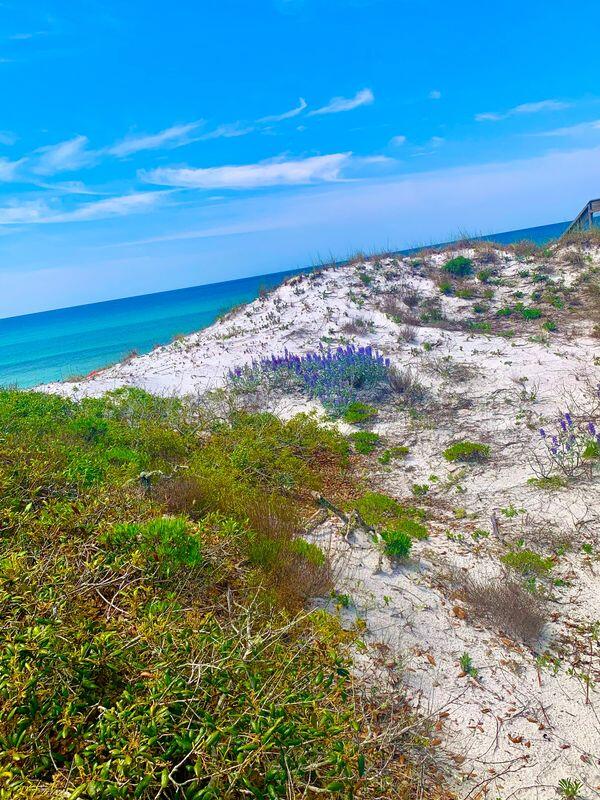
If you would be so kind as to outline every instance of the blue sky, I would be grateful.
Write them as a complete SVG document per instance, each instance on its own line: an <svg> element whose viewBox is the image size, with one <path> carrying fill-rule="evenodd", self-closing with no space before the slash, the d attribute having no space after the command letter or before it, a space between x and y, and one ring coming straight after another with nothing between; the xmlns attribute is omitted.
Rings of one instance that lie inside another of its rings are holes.
<svg viewBox="0 0 600 800"><path fill-rule="evenodd" d="M587 4L575 15L571 3L546 0L494 3L385 0L176 0L169 4L134 0L1 0L0 5L0 317L286 269L357 251L431 243L460 232L485 233L570 219L591 196L600 196L600 51L597 45L600 4Z"/></svg>

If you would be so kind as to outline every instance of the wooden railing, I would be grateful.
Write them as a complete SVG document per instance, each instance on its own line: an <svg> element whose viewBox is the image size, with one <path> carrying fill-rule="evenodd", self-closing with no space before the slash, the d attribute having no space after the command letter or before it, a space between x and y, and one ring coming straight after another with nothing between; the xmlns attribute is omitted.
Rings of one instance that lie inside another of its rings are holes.
<svg viewBox="0 0 600 800"><path fill-rule="evenodd" d="M600 212L600 199L598 199L589 201L580 213L570 225L565 232L565 234L575 231L585 230L591 228L594 224L594 215Z"/></svg>

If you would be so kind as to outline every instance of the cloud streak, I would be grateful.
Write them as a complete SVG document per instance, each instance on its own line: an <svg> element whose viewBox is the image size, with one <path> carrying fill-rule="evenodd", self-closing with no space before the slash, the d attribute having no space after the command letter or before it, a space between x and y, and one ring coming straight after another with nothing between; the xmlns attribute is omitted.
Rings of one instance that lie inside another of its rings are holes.
<svg viewBox="0 0 600 800"><path fill-rule="evenodd" d="M126 216L151 210L163 202L165 198L171 192L157 191L147 191L118 196L84 204L70 210L55 208L44 200L40 199L12 202L0 207L0 225L21 225L81 222Z"/></svg>
<svg viewBox="0 0 600 800"><path fill-rule="evenodd" d="M292 160L282 158L245 165L235 165L207 168L160 168L153 170L140 172L139 177L147 183L180 188L249 190L268 187L298 185L337 181L341 179L342 168L349 163L352 153L337 153L328 155Z"/></svg>
<svg viewBox="0 0 600 800"><path fill-rule="evenodd" d="M62 172L66 172L90 166L98 160L98 153L88 149L89 140L86 136L78 135L70 139L53 145L40 148L34 152L35 160L31 168L34 173L40 175L52 175Z"/></svg>
<svg viewBox="0 0 600 800"><path fill-rule="evenodd" d="M503 120L514 117L539 113L549 111L557 111L567 109L573 106L571 103L550 99L540 101L525 103L516 106L504 112L488 112L480 113L475 115L475 120L479 122L494 122Z"/></svg>
<svg viewBox="0 0 600 800"><path fill-rule="evenodd" d="M164 148L175 148L189 143L195 140L191 135L205 123L200 120L195 122L172 126L154 134L147 134L127 137L108 148L106 152L117 157L125 157L139 152Z"/></svg>
<svg viewBox="0 0 600 800"><path fill-rule="evenodd" d="M24 162L24 159L14 161L4 158L0 158L0 182L12 182L18 180L19 171Z"/></svg>
<svg viewBox="0 0 600 800"><path fill-rule="evenodd" d="M267 123L275 123L287 120L295 117L301 114L308 106L304 98L299 98L299 105L290 110L281 114L266 116L257 121L262 124Z"/></svg>
<svg viewBox="0 0 600 800"><path fill-rule="evenodd" d="M326 105L322 107L309 112L308 116L313 116L335 114L352 110L365 105L371 105L375 100L374 95L371 89L366 88L357 92L355 96L351 98L337 97L332 98Z"/></svg>
<svg viewBox="0 0 600 800"><path fill-rule="evenodd" d="M552 137L561 137L578 136L578 135L596 131L600 131L600 120L594 120L569 126L562 127L534 134L535 136Z"/></svg>

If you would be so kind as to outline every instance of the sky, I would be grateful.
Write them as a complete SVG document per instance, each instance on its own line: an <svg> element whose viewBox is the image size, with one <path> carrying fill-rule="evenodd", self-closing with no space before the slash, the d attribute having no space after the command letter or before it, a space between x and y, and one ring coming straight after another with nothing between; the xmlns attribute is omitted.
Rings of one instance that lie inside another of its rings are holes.
<svg viewBox="0 0 600 800"><path fill-rule="evenodd" d="M572 219L589 199L600 196L600 3L586 4L583 12L573 13L573 4L556 0L506 0L502 3L425 0L180 0L169 3L123 0L0 0L0 317L244 277L309 265L355 253L430 244L463 233L484 234Z"/></svg>

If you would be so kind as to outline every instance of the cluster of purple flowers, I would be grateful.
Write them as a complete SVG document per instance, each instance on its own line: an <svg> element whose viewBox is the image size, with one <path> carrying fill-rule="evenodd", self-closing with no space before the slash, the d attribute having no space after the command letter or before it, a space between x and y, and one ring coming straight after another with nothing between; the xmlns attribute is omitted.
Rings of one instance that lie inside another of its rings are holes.
<svg viewBox="0 0 600 800"><path fill-rule="evenodd" d="M313 398L319 399L329 410L340 412L350 403L356 400L360 391L370 389L387 382L390 361L369 346L363 347L348 345L334 350L321 348L320 350L300 356L285 350L283 355L275 355L253 362L250 366L233 370L229 376L234 383L250 384L264 376L274 378L277 384L292 383Z"/></svg>
<svg viewBox="0 0 600 800"><path fill-rule="evenodd" d="M595 451L600 444L600 434L594 422L590 421L586 423L576 423L570 413L566 412L561 415L558 421L558 427L555 432L551 433L542 428L539 432L541 437L545 444L552 459L566 471L572 472L578 468L588 453Z"/></svg>

